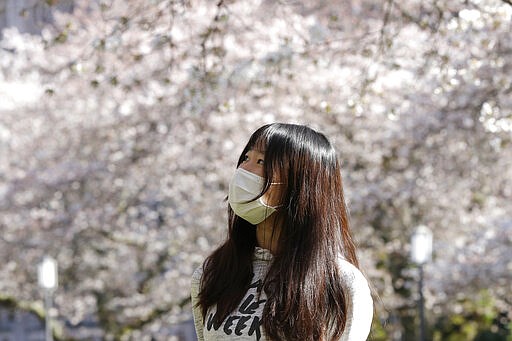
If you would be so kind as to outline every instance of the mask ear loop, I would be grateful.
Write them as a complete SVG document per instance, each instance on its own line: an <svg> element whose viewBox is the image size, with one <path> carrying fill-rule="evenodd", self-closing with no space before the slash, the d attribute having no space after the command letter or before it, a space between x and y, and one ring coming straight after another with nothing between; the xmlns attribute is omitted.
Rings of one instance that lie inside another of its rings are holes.
<svg viewBox="0 0 512 341"><path fill-rule="evenodd" d="M285 185L285 183L283 182L271 182L269 188L270 190L270 186L273 185ZM284 205L280 204L282 205L277 205L273 206L267 205L267 206L272 208L274 209L278 209L279 207L283 207Z"/></svg>

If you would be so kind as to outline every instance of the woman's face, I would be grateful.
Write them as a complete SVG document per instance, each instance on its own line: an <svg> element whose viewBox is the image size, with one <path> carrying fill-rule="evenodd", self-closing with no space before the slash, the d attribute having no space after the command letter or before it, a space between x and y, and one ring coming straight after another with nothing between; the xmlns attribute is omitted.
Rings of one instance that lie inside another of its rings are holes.
<svg viewBox="0 0 512 341"><path fill-rule="evenodd" d="M251 149L246 153L242 162L238 167L247 171L262 177L264 176L264 150ZM272 206L279 206L279 199L281 194L280 189L281 188L280 184L279 174L274 174L273 178L273 182L270 187L263 196L263 200L267 205Z"/></svg>

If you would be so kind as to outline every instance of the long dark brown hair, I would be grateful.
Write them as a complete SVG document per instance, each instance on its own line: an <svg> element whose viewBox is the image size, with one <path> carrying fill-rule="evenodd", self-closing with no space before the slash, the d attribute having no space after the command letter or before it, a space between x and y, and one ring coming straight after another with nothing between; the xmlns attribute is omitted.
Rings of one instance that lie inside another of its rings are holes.
<svg viewBox="0 0 512 341"><path fill-rule="evenodd" d="M347 303L337 264L340 256L359 268L354 245L350 231L348 214L344 197L340 164L333 147L324 135L306 126L290 124L274 123L262 127L253 133L238 160L237 167L241 164L246 153L253 148L264 149L264 173L265 185L260 196L269 188L276 176L284 185L278 213L282 223L278 246L264 281L263 288L267 298L263 311L262 323L266 336L272 340L319 340L340 339L346 324ZM228 239L208 257L204 264L201 290L198 303L205 317L209 307L216 305L217 310L213 323L220 326L225 319L240 303L250 284L253 275L252 260L256 242L255 226L235 215L228 204L229 228Z"/></svg>

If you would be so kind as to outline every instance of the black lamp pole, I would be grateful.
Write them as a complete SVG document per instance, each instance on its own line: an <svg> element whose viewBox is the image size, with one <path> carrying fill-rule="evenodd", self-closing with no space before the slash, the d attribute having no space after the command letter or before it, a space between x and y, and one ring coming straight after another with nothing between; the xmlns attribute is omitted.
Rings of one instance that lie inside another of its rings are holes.
<svg viewBox="0 0 512 341"><path fill-rule="evenodd" d="M426 341L425 328L424 304L423 287L423 276L424 278L423 269L423 264L419 264L419 305L420 327L420 331L419 340L422 341Z"/></svg>

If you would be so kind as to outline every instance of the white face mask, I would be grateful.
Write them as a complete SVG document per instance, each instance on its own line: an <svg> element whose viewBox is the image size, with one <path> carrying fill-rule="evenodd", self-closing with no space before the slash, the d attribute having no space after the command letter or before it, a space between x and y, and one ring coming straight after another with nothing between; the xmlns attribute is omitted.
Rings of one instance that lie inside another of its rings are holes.
<svg viewBox="0 0 512 341"><path fill-rule="evenodd" d="M253 200L256 197L261 193L264 185L264 179L261 177L255 174L240 168L237 168L231 181L229 187L228 201L235 214L254 225L259 224L277 210L273 207L268 205L260 198Z"/></svg>

